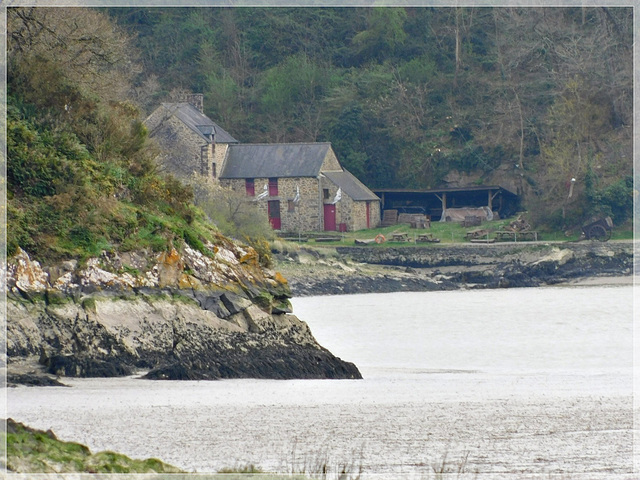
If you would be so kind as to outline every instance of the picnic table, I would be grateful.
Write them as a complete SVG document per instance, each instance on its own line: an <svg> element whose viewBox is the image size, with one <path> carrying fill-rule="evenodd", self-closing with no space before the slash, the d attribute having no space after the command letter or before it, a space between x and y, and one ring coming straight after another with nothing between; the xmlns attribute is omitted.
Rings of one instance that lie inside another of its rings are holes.
<svg viewBox="0 0 640 480"><path fill-rule="evenodd" d="M433 236L433 234L429 233L424 233L426 234L421 234L416 237L416 242L419 243L436 243L440 242L440 239Z"/></svg>
<svg viewBox="0 0 640 480"><path fill-rule="evenodd" d="M466 233L466 238L469 240L477 239L485 237L487 237L489 233L490 233L488 229L476 229L470 231Z"/></svg>
<svg viewBox="0 0 640 480"><path fill-rule="evenodd" d="M392 241L395 242L408 242L410 241L409 236L407 233L393 233L392 236Z"/></svg>

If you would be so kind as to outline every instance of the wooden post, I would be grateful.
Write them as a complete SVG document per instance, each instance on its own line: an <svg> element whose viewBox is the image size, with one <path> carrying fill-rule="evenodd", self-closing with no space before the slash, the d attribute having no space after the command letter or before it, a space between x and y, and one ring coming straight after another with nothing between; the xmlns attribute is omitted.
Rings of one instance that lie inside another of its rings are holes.
<svg viewBox="0 0 640 480"><path fill-rule="evenodd" d="M489 189L488 194L488 206L493 212L492 203L496 196L497 196L500 194L500 190L496 191L493 195ZM501 196L500 201L501 203L502 198Z"/></svg>
<svg viewBox="0 0 640 480"><path fill-rule="evenodd" d="M442 214L444 214L446 209L447 199L446 192L443 192L441 197L436 193L433 194L441 201L442 205Z"/></svg>

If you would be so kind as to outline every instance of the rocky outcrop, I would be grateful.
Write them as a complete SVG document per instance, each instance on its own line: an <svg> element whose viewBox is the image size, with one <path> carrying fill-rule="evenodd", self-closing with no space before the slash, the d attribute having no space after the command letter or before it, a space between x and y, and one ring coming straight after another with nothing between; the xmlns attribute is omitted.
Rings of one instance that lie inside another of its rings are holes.
<svg viewBox="0 0 640 480"><path fill-rule="evenodd" d="M49 374L71 376L107 376L128 375L143 369L149 379L283 378L361 378L355 365L337 358L317 343L306 323L291 314L289 285L279 273L260 267L255 250L221 239L219 244L204 246L214 255L208 256L187 246L158 254L139 252L120 254L104 254L81 265L74 261L46 267L30 259L26 252L20 250L8 265L7 344L10 377L13 367L26 359L36 359Z"/></svg>
<svg viewBox="0 0 640 480"><path fill-rule="evenodd" d="M320 259L314 264L307 264L304 270L290 267L298 260L294 258L280 258L282 270L286 273L293 294L297 296L378 292L453 290L463 288L498 288L531 287L569 282L581 279L595 277L632 276L634 266L634 246L632 241L614 242L589 242L569 243L565 242L501 244L441 244L422 247L415 246L401 248L337 247L337 256L328 261L337 264L331 269L320 269L318 262L328 263L327 259ZM341 269L337 265L348 266Z"/></svg>

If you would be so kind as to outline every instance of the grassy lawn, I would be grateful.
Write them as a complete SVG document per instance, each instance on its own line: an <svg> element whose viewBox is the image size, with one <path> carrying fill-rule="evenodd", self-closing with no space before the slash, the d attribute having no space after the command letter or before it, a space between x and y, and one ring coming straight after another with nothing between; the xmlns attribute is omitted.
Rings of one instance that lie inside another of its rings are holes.
<svg viewBox="0 0 640 480"><path fill-rule="evenodd" d="M381 244L370 243L369 246L380 248L392 246L404 246L417 245L421 246L460 243L470 243L466 236L467 232L479 229L489 230L489 238L495 238L494 232L502 230L516 219L512 218L483 222L480 226L464 227L458 222L432 222L430 228L424 229L412 229L409 224L401 224L385 227L342 233L332 232L307 234L303 233L300 235L303 239L308 237L307 244L319 247L324 246L353 246L356 240L372 240L378 235L383 235L387 241ZM579 239L580 232L577 231L568 236L560 231L547 232L538 230L538 241L559 241L564 242L575 241ZM619 228L614 227L611 240L633 239L633 232L630 226L624 226ZM415 240L417 236L428 232L441 241L438 243L416 243ZM405 233L411 242L394 242L392 238L394 233ZM336 238L329 242L315 239L315 237L326 238Z"/></svg>

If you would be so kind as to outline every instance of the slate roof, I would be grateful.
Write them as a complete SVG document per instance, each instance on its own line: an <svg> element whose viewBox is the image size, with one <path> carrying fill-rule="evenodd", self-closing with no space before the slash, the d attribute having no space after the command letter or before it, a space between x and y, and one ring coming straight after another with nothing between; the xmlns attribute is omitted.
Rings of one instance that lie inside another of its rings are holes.
<svg viewBox="0 0 640 480"><path fill-rule="evenodd" d="M345 194L354 200L358 201L381 200L373 192L348 171L344 170L340 172L332 171L322 172L330 181L342 189Z"/></svg>
<svg viewBox="0 0 640 480"><path fill-rule="evenodd" d="M174 115L205 140L209 140L200 127L209 127L213 126L215 129L215 143L238 143L238 141L227 132L201 112L194 106L189 103L183 102L181 103L163 103L162 106Z"/></svg>
<svg viewBox="0 0 640 480"><path fill-rule="evenodd" d="M224 169L219 177L225 179L242 178L271 178L302 177L318 177L321 167L331 147L329 143L292 143L290 144L246 144L230 145L225 163Z"/></svg>

